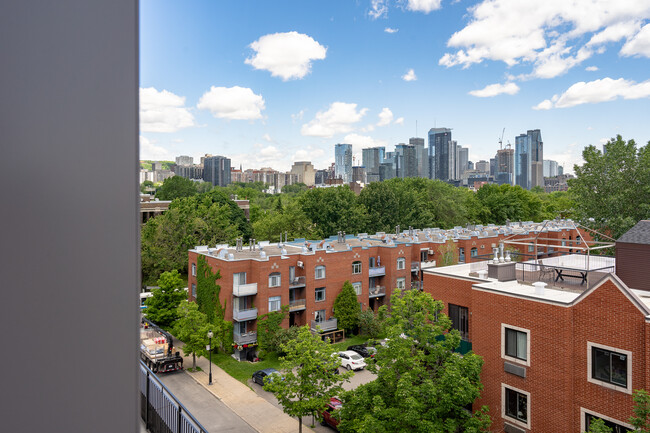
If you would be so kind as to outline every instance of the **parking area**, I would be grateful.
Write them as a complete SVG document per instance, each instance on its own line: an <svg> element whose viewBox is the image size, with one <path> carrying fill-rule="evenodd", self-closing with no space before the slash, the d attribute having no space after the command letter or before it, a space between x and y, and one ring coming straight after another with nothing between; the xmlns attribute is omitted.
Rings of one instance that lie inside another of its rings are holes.
<svg viewBox="0 0 650 433"><path fill-rule="evenodd" d="M351 390L361 385L373 381L376 376L364 368L364 370L354 371L354 375L349 379L349 382L344 382L343 387L346 390ZM249 379L248 384L257 394L278 408L282 409L281 405L279 405L277 400L272 393L266 391L258 384ZM321 426L317 419L315 422L314 431L325 433L335 431L327 426ZM311 420L303 419L303 424L310 425ZM340 367L340 372L346 371L345 369Z"/></svg>

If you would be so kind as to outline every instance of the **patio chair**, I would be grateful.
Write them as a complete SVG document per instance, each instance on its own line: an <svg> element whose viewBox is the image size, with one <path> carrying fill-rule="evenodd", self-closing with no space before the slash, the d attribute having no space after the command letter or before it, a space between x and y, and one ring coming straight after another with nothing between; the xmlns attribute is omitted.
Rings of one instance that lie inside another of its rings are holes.
<svg viewBox="0 0 650 433"><path fill-rule="evenodd" d="M539 269L540 272L539 277L540 281L544 281L544 277L550 276L552 280L553 272L553 268L550 267L543 264L540 264Z"/></svg>

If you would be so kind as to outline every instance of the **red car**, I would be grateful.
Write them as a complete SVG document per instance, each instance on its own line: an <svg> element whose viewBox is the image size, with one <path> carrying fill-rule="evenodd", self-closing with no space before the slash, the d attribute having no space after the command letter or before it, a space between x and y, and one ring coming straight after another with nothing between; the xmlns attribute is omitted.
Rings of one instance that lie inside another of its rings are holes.
<svg viewBox="0 0 650 433"><path fill-rule="evenodd" d="M327 425L333 428L338 431L337 427L340 421L333 416L335 412L342 408L342 402L338 399L333 397L321 413L322 419L320 424L324 426Z"/></svg>

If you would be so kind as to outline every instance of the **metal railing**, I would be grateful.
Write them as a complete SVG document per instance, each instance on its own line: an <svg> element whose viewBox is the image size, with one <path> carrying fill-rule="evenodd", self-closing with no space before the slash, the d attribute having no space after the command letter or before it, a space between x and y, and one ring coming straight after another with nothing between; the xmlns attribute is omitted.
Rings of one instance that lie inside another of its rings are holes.
<svg viewBox="0 0 650 433"><path fill-rule="evenodd" d="M337 319L336 318L332 318L324 321L318 321L312 320L311 323L311 330L316 330L319 326L321 331L329 331L338 329Z"/></svg>
<svg viewBox="0 0 650 433"><path fill-rule="evenodd" d="M233 312L233 319L237 321L244 321L256 319L258 314L257 308L251 308L249 309L234 309Z"/></svg>
<svg viewBox="0 0 650 433"><path fill-rule="evenodd" d="M379 266L375 267L370 267L369 270L369 277L373 277L386 275L385 274L385 266Z"/></svg>
<svg viewBox="0 0 650 433"><path fill-rule="evenodd" d="M233 332L233 340L237 345L250 344L255 343L257 340L257 332L255 331L245 333L241 334L237 332Z"/></svg>
<svg viewBox="0 0 650 433"><path fill-rule="evenodd" d="M290 281L289 286L290 288L303 287L306 285L306 280L305 276L299 276L294 278L294 279Z"/></svg>
<svg viewBox="0 0 650 433"><path fill-rule="evenodd" d="M296 311L306 309L306 299L300 299L291 301L290 300L289 311Z"/></svg>
<svg viewBox="0 0 650 433"><path fill-rule="evenodd" d="M386 287L384 286L377 286L373 287L369 287L369 298L379 297L381 296L385 296L386 292Z"/></svg>
<svg viewBox="0 0 650 433"><path fill-rule="evenodd" d="M415 272L419 271L420 267L420 262L411 262L411 272Z"/></svg>
<svg viewBox="0 0 650 433"><path fill-rule="evenodd" d="M140 369L139 382L141 409L141 417L148 431L152 433L207 433L207 431L182 404L165 386L149 368L140 359Z"/></svg>

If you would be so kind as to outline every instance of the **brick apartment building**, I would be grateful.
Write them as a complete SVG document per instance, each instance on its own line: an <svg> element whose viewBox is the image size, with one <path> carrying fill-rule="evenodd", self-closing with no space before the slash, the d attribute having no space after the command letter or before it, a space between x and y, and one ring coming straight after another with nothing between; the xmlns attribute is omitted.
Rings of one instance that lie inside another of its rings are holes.
<svg viewBox="0 0 650 433"><path fill-rule="evenodd" d="M239 359L249 358L254 354L257 341L257 317L270 311L279 310L281 305L289 305L289 314L282 326L302 325L319 326L324 333L338 329L333 314L333 302L347 279L353 284L362 308L376 310L388 301L394 288L422 288L423 271L445 261L472 263L489 253L504 239L527 239L543 230L549 236L555 238L557 246L580 242L580 233L570 219L543 223L521 222L499 226L491 225L485 226L457 227L451 230L429 229L410 229L393 233L360 234L356 236L342 234L323 240L314 241L299 239L288 242L272 244L264 242L235 246L219 245L214 248L199 246L189 251L189 300L196 298L196 272L198 255L203 256L214 272L220 271L220 302L227 305L225 319L234 323L235 356ZM549 246L544 252L532 242L527 241L513 247L525 254L536 250L540 256L554 255L558 252Z"/></svg>
<svg viewBox="0 0 650 433"><path fill-rule="evenodd" d="M485 362L482 372L483 394L474 407L489 405L493 431L518 432L585 432L593 417L602 418L617 433L633 430L628 422L633 408L632 391L638 389L650 390L650 284L646 278L642 288L635 279L641 269L630 269L629 262L619 264L612 258L592 257L590 265L585 266L586 256L569 255L544 259L535 264L487 262L426 269L424 273L424 290L445 303L445 310L465 341ZM617 257L628 257L631 251L641 255L647 267L650 250L650 221L642 221L616 243ZM626 282L635 282L633 289Z"/></svg>

